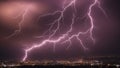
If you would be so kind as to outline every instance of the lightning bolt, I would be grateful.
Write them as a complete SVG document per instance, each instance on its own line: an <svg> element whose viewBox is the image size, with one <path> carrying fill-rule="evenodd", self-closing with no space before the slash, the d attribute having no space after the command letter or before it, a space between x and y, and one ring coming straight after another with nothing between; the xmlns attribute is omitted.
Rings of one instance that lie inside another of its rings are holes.
<svg viewBox="0 0 120 68"><path fill-rule="evenodd" d="M29 10L29 7L28 7L26 8L25 8L24 12L21 13L15 17L14 16L15 19L21 16L22 16L22 18L18 25L18 29L13 32L12 34L5 38L8 39L14 36L20 32L21 32L22 26L23 22L24 24L25 17L27 14Z"/></svg>
<svg viewBox="0 0 120 68"><path fill-rule="evenodd" d="M100 5L100 4L99 0L91 0L92 2L89 7L87 14L88 17L90 21L90 25L91 25L88 29L83 32L79 31L76 33L72 34L73 30L73 27L75 23L76 19L76 17L75 12L77 11L76 6L76 4L77 0L70 0L70 2L66 5L65 5L68 0L64 0L64 2L62 6L64 8L61 10L59 10L52 13L49 13L39 17L39 18L50 15L55 15L56 13L60 13L60 16L55 20L54 21L51 25L50 23L50 28L43 34L48 34L48 33L50 34L48 38L42 41L41 43L37 44L34 45L26 49L25 50L25 54L22 60L22 61L26 61L26 60L28 57L28 53L29 53L33 50L37 48L39 48L47 44L48 43L54 44L54 45L61 42L63 44L67 43L68 42L71 44L67 47L69 48L72 44L72 40L73 38L77 39L80 43L83 49L87 50L89 48L85 47L85 46L82 40L79 36L82 35L89 33L89 36L94 43L95 41L95 39L93 37L94 21L92 14L92 8L96 6L97 4L99 9L100 8L103 13L106 14L105 12ZM70 27L69 28L66 32L55 39L54 37L60 29L61 25L61 21L64 19L64 15L65 11L70 7L73 7L74 11L72 18ZM27 13L28 9L27 8L22 16L22 19L19 25L19 30L16 30L15 33L13 33L10 37L14 36L16 33L20 32L22 23L23 23L25 16ZM53 28L56 24L57 27L53 29ZM45 36L41 36L39 38L43 37Z"/></svg>

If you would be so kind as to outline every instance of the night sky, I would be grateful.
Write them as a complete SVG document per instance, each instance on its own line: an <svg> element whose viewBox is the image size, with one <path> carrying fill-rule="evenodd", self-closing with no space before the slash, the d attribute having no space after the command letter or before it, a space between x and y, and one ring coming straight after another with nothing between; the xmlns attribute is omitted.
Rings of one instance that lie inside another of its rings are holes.
<svg viewBox="0 0 120 68"><path fill-rule="evenodd" d="M35 44L39 44L42 40L48 37L48 36L43 37L45 38L37 38L38 36L42 36L44 32L46 32L49 28L49 24L59 17L60 13L53 15L46 16L39 18L42 15L49 13L51 13L57 10L61 10L62 9L61 5L62 7L63 0L0 0L0 60L20 60L23 58L24 54L24 49L25 49ZM101 0L101 6L105 11L107 15L106 17L103 13L102 13L98 7L94 7L93 10L94 25L93 36L96 41L93 43L90 39L86 40L87 35L83 36L82 37L85 46L89 48L87 51L82 48L78 42L74 39L72 46L67 50L66 49L68 44L61 45L57 45L54 53L53 50L53 46L50 46L53 44L48 44L34 50L30 53L27 55L29 55L28 59L32 60L37 59L39 60L44 59L57 59L74 58L82 56L120 56L119 54L120 50L120 26L120 4L119 0ZM77 22L74 27L74 30L76 33L79 28L82 32L83 31L89 27L89 20L86 20L87 17L83 18L83 16L87 13L88 9L89 6L91 2L89 2L86 0L81 0L76 3L77 13L76 11L76 16L80 18L80 20L77 20ZM24 11L23 7L20 6L24 5L26 6L30 4L34 5L26 15L23 25L22 23L22 28L20 32L13 36L9 38L8 38L18 27L19 22L22 18L22 16L15 18L14 17L20 14L20 12ZM63 23L61 28L54 38L56 38L59 36L60 32L61 34L65 32L70 24L72 17L71 18L73 11L73 7L71 7L63 14L65 15L64 22L66 23ZM14 11L9 11L12 13L6 12L10 9Z"/></svg>

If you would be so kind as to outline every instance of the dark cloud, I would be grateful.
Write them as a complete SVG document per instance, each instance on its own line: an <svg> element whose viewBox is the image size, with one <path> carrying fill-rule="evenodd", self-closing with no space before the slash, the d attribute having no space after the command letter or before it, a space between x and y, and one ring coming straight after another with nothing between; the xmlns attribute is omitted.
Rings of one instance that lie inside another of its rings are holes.
<svg viewBox="0 0 120 68"><path fill-rule="evenodd" d="M96 41L96 43L94 44L90 43L90 45L88 45L90 49L88 52L83 52L85 51L81 48L79 48L79 44L77 43L73 44L73 46L67 51L63 46L59 46L56 48L56 52L54 53L51 46L46 46L46 45L41 48L39 48L32 52L29 58L42 59L43 59L42 57L49 59L60 58L65 59L63 58L68 58L81 56L88 55L119 55L120 48L119 43L120 45L120 30L119 32L120 26L119 28L120 23L118 22L120 22L119 17L120 19L119 12L120 12L119 7L119 2L111 0L104 0L106 1L102 1L102 6L105 10L109 18L109 20L106 18L104 16L100 11L100 10L95 7L94 9L98 9L96 10L98 11L94 10L95 25L94 34ZM42 40L34 37L39 36L47 30L48 30L49 26L45 24L49 24L55 20L53 19L59 18L57 17L61 14L58 13L58 14L51 16L47 16L40 18L36 23L36 18L40 17L38 16L40 15L34 15L34 18L31 19L33 19L30 26L25 27L20 33L9 39L5 39L5 37L11 34L15 29L16 28L10 27L8 26L10 25L5 25L1 24L3 22L0 17L0 61L1 60L6 59L4 60L13 59L19 60L23 57L24 53L24 48L25 48L34 44L34 43L38 43ZM24 2L42 2L51 5L49 9L50 10L44 13L47 13L52 12L56 10L61 10L61 0L20 0ZM89 5L89 3L88 2L82 5L78 5L76 6L78 10L77 14L76 14L77 16L82 18L82 17L87 11L87 9ZM67 12L66 10L65 17L66 15L65 22L66 22L65 25L69 25L69 23L71 20L71 16L73 11L72 8L69 8ZM84 20L86 19L81 19L83 20L79 20L81 25L81 29L84 25L84 23L85 23L89 24ZM13 2L18 0L0 0L1 4L3 2ZM63 34L64 32L64 31L68 29L66 26L62 26ZM76 24L76 26L75 30L77 31L80 26L77 26L80 24ZM79 1L77 4L80 3ZM64 28L66 29L63 29ZM39 58L40 57L42 58Z"/></svg>

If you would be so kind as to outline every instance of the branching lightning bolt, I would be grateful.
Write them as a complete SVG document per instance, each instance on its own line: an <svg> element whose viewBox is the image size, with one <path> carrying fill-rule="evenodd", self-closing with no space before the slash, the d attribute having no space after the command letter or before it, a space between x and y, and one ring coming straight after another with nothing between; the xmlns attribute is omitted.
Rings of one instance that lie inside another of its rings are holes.
<svg viewBox="0 0 120 68"><path fill-rule="evenodd" d="M84 44L79 36L82 35L87 34L85 33L89 33L90 36L89 36L94 43L95 41L95 39L93 37L94 21L92 14L92 8L96 6L97 4L99 9L100 8L103 13L106 14L105 12L100 5L100 4L99 0L90 0L93 1L92 4L90 4L87 14L88 17L90 21L90 25L91 25L88 29L83 32L80 31L74 34L70 34L72 33L74 28L73 27L75 23L75 19L76 17L75 12L77 11L76 6L76 4L77 0L70 0L70 2L66 5L65 5L68 0L64 0L64 2L62 6L63 8L62 10L54 11L56 12L46 14L42 16L40 16L40 18L46 16L51 15L55 15L56 13L60 13L60 15L55 21L54 19L54 23L53 21L51 25L50 23L50 27L44 34L48 33L50 34L48 38L44 40L40 43L32 46L26 49L25 50L25 54L22 60L22 61L26 61L26 60L28 57L28 53L29 53L33 50L37 48L39 48L47 44L48 43L54 44L54 45L60 42L63 44L67 43L68 42L71 44L67 47L69 48L72 44L72 39L75 38L79 41L83 49L84 47L85 51L87 48L88 50L88 48L84 46ZM70 7L72 7L73 5L73 10L74 10L71 22L70 28L63 34L55 39L54 38L55 34L59 31L61 24L61 22L64 18L64 14L66 10ZM21 27L24 22L25 16L26 16L28 11L29 11L29 7L28 9L27 7L22 15L22 19L19 24L19 28L18 30L14 30L16 31L8 37L8 38L12 37L18 33L20 32L22 27ZM56 25L57 27L54 29L52 28ZM42 37L41 35L40 38Z"/></svg>
<svg viewBox="0 0 120 68"><path fill-rule="evenodd" d="M20 22L18 24L18 29L13 32L12 34L7 37L7 39L8 39L14 36L20 32L21 32L22 26L23 22L24 24L25 17L27 14L29 10L28 6L27 8L25 8L24 12L19 14L18 16L14 17L15 18L19 18L17 17L22 16L22 18Z"/></svg>

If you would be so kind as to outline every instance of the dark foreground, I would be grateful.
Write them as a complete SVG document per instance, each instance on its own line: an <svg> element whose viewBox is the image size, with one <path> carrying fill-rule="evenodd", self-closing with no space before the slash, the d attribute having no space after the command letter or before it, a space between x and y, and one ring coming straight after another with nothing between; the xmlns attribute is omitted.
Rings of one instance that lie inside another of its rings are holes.
<svg viewBox="0 0 120 68"><path fill-rule="evenodd" d="M32 61L19 62L13 61L1 61L0 64L0 68L120 68L120 57L112 57L110 56L106 57L102 56L104 57L89 57L91 58L87 57L89 58L84 58L73 60L44 60L38 61L40 60Z"/></svg>
<svg viewBox="0 0 120 68"><path fill-rule="evenodd" d="M112 66L104 65L98 65L100 66L96 65L93 66L89 65L83 65L75 66L71 66L57 65L49 65L45 66L39 65L23 65L25 66L20 66L6 67L0 67L1 68L120 68L120 67L116 66Z"/></svg>

